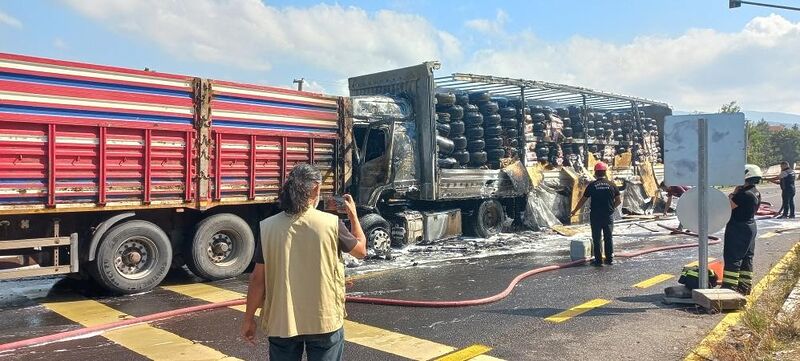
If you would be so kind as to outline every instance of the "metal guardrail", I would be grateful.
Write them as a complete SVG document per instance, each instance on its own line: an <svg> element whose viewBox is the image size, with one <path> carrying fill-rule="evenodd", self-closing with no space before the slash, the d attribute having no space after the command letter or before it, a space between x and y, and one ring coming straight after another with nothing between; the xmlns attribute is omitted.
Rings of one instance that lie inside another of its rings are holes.
<svg viewBox="0 0 800 361"><path fill-rule="evenodd" d="M464 73L455 73L449 76L435 78L437 88L454 91L486 91L497 96L524 98L529 104L539 102L543 105L578 106L583 106L601 110L614 110L631 109L649 106L669 107L668 103L637 97L617 94L580 87L534 80L517 79Z"/></svg>

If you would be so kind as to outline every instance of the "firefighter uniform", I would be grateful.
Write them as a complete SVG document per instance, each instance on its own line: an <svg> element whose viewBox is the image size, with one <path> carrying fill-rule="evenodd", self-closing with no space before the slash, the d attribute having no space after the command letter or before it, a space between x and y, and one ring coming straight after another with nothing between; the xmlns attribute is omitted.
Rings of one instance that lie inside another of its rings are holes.
<svg viewBox="0 0 800 361"><path fill-rule="evenodd" d="M730 199L736 206L732 210L730 219L726 226L724 238L724 248L723 252L724 260L723 287L735 290L744 295L749 294L752 288L753 264L752 264L757 233L757 226L754 218L761 199L761 195L754 184L746 184L730 195ZM757 176L760 178L760 169Z"/></svg>

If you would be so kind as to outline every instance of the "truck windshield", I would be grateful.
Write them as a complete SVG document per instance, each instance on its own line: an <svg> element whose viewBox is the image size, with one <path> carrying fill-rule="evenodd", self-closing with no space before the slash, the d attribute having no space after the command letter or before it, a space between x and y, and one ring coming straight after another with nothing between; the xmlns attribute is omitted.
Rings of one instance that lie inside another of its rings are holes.
<svg viewBox="0 0 800 361"><path fill-rule="evenodd" d="M368 140L367 137L367 127L359 127L354 129L354 138L356 139L356 143L360 152L364 152L365 155L362 161L367 162L382 156L385 152L386 137L386 133L384 129L376 129L374 128L369 131Z"/></svg>

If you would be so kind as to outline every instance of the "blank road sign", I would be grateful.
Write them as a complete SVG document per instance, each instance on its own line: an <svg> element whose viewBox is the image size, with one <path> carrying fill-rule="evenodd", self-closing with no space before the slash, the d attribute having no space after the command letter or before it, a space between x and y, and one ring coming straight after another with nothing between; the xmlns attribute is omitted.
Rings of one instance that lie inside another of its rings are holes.
<svg viewBox="0 0 800 361"><path fill-rule="evenodd" d="M666 117L664 127L664 154L665 184L670 185L681 185L698 186L698 120L704 117L707 121L708 127L707 137L708 163L708 186L722 186L739 185L743 183L745 159L745 121L743 113L727 113L723 114L697 114Z"/></svg>

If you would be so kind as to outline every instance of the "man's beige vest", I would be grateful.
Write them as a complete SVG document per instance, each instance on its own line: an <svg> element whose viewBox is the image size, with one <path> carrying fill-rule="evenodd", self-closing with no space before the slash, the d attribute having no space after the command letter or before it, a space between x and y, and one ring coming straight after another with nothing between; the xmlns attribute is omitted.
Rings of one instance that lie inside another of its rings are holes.
<svg viewBox="0 0 800 361"><path fill-rule="evenodd" d="M329 333L337 330L343 326L345 289L344 274L344 266L338 247L338 220L336 216L312 208L300 215L292 216L283 212L260 222L261 245L265 263L266 296L261 315L261 326L269 337L290 337L301 335Z"/></svg>

